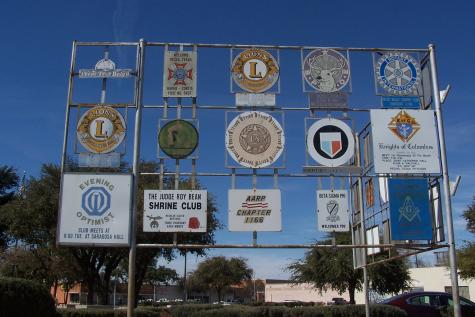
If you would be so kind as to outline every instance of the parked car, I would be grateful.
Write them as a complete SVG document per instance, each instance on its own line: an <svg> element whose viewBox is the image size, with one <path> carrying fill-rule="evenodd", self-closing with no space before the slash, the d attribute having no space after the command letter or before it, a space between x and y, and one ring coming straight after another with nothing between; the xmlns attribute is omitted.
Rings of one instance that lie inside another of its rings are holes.
<svg viewBox="0 0 475 317"><path fill-rule="evenodd" d="M334 297L336 298L332 298L332 300L328 302L327 301L327 305L344 305L349 303L343 298L339 297Z"/></svg>
<svg viewBox="0 0 475 317"><path fill-rule="evenodd" d="M453 310L453 302L451 293L437 292L410 292L408 293L401 294L379 302L382 304L386 304L399 307L408 313L408 317L439 317L444 316L440 313L445 310ZM475 304L469 300L462 297L460 297L461 308L463 317L471 317L475 316Z"/></svg>

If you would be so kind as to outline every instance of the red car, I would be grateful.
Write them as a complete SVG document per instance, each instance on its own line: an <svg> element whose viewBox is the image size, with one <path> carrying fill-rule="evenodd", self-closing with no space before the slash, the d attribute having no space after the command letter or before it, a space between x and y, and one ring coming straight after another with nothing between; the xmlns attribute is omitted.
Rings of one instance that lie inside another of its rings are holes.
<svg viewBox="0 0 475 317"><path fill-rule="evenodd" d="M453 310L453 305L452 296L450 293L438 292L411 292L398 295L385 300L380 303L399 307L407 313L409 317L439 317L444 316L440 313L445 310ZM460 297L461 308L463 317L475 317L475 303L462 297Z"/></svg>

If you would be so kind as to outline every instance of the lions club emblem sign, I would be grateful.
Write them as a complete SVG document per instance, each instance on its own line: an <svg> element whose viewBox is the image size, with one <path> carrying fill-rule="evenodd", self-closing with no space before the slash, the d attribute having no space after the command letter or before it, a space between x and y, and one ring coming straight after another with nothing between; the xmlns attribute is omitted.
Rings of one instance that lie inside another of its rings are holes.
<svg viewBox="0 0 475 317"><path fill-rule="evenodd" d="M332 167L343 165L349 161L354 156L354 138L351 128L341 120L328 118L319 120L312 124L308 130L306 139L308 153L314 160L322 165Z"/></svg>
<svg viewBox="0 0 475 317"><path fill-rule="evenodd" d="M228 153L236 162L243 166L253 168L261 168L272 164L279 158L283 151L285 140L283 129L278 121L270 115L263 112L254 111L252 112L246 112L242 113L231 121L227 128L225 140Z"/></svg>
<svg viewBox="0 0 475 317"><path fill-rule="evenodd" d="M235 58L233 62L231 71L234 82L243 90L254 93L260 93L269 89L277 82L279 75L279 69L278 64L274 57L267 51L260 49L256 49L249 49L242 52L237 56Z"/></svg>
<svg viewBox="0 0 475 317"><path fill-rule="evenodd" d="M97 106L85 112L79 120L77 128L77 136L81 145L90 152L95 153L107 153L111 152L121 144L125 136L126 130L126 124L120 112L109 106L104 106Z"/></svg>
<svg viewBox="0 0 475 317"><path fill-rule="evenodd" d="M348 61L342 54L337 51L329 49L318 49L309 53L305 58L303 64L303 74L306 82L314 89L320 92L329 93L342 90L347 84L350 77L350 73Z"/></svg>

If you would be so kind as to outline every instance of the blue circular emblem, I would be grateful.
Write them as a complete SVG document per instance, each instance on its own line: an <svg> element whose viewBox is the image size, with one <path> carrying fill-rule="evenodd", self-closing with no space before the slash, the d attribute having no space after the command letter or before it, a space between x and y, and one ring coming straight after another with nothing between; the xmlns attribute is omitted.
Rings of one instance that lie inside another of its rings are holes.
<svg viewBox="0 0 475 317"><path fill-rule="evenodd" d="M403 52L389 52L380 57L377 63L376 72L376 76L378 84L391 95L419 95L418 90L420 75L420 71L418 63L415 58Z"/></svg>
<svg viewBox="0 0 475 317"><path fill-rule="evenodd" d="M101 216L110 209L111 197L109 192L103 187L91 187L83 193L82 198L82 208L88 215L93 216Z"/></svg>

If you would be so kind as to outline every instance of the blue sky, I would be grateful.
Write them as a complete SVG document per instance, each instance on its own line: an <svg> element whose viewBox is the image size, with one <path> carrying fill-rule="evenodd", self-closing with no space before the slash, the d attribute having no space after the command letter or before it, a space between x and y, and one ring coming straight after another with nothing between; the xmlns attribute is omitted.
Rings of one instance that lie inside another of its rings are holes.
<svg viewBox="0 0 475 317"><path fill-rule="evenodd" d="M0 164L13 165L20 173L25 169L29 175L37 176L42 163L60 162L71 45L72 41L137 41L140 37L149 41L164 42L300 45L361 47L425 48L430 43L436 43L440 87L452 84L452 90L444 106L444 115L450 174L462 176L462 182L453 201L457 244L474 237L464 231L465 224L460 215L475 195L475 170L472 165L475 143L473 77L475 66L471 56L475 46L470 37L475 30L473 15L475 4L470 1L416 1L408 3L389 1L258 1L254 2L232 1L182 1L178 2L140 1L4 1L0 5L0 37L2 44L0 51L0 100L2 107L0 118ZM316 179L282 179L279 184L282 191L283 231L279 233L259 233L259 243L309 243L323 236L316 230L315 203ZM203 49L198 51L198 103L208 105L231 105L235 102L229 90L229 51L225 49ZM198 165L198 171L224 171L224 112L199 111L201 140ZM282 269L286 263L301 256L304 251L292 250L217 250L209 253L247 257L260 278L282 278L288 276ZM277 105L302 107L307 105L307 99L301 88L299 51L281 51L281 94L277 96ZM370 54L351 54L353 91L349 103L352 107L379 105L379 100L374 94ZM303 121L306 113L286 114L287 172L300 172L305 158L305 150ZM158 48L149 48L145 67L144 104L161 104L162 54ZM159 111L147 110L144 116L142 158L154 160L156 151L155 137ZM219 209L219 219L226 225L228 179L202 178L201 182L216 196ZM77 84L74 97L76 102L100 102L100 81L85 81ZM110 83L107 102L131 102L132 80ZM228 233L225 227L216 234L218 243L251 243L251 233ZM78 53L78 66L90 69L102 55L101 50L81 49ZM111 50L111 58L122 68L134 66L134 51ZM368 117L354 116L355 127L360 127L368 122ZM238 179L238 188L251 187L251 179ZM271 188L270 180L258 179L258 188ZM131 144L129 135L126 159L130 161ZM179 258L172 265L181 269L183 260ZM197 263L191 259L191 269Z"/></svg>

